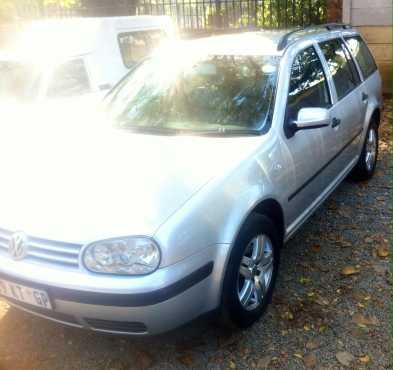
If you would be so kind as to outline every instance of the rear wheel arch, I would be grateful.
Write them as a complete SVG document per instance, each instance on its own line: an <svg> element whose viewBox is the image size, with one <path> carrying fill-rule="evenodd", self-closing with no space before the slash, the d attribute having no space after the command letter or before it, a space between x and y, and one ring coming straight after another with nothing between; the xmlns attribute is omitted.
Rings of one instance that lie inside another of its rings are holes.
<svg viewBox="0 0 393 370"><path fill-rule="evenodd" d="M364 140L359 158L357 163L353 169L350 174L351 178L357 181L365 181L370 179L373 175L377 164L378 154L378 123L377 118L373 115L370 120L366 131Z"/></svg>
<svg viewBox="0 0 393 370"><path fill-rule="evenodd" d="M377 125L378 128L380 126L381 118L381 112L379 108L375 108L371 116L371 118L369 124L372 122L375 122Z"/></svg>

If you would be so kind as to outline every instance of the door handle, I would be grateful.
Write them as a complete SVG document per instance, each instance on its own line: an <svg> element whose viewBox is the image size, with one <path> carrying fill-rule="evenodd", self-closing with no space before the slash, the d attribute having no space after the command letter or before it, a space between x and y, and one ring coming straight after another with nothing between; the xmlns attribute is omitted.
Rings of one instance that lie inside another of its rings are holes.
<svg viewBox="0 0 393 370"><path fill-rule="evenodd" d="M332 119L332 128L334 128L340 125L341 123L341 119L339 119L335 117Z"/></svg>
<svg viewBox="0 0 393 370"><path fill-rule="evenodd" d="M362 100L363 102L367 102L369 97L368 94L367 94L363 92L362 95Z"/></svg>

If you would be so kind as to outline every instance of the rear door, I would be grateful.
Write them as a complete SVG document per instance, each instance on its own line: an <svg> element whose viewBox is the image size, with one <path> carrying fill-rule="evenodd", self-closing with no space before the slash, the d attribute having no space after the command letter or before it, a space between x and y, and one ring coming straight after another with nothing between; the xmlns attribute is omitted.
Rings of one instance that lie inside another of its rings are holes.
<svg viewBox="0 0 393 370"><path fill-rule="evenodd" d="M379 100L381 97L381 81L377 66L372 54L369 49L365 41L358 35L353 35L344 37L347 45L362 74L363 80L360 93L361 94L362 108L365 116L368 108L372 103L372 100L376 98Z"/></svg>
<svg viewBox="0 0 393 370"><path fill-rule="evenodd" d="M329 181L333 181L340 173L352 165L359 153L359 148L363 126L364 116L364 105L362 102L362 95L360 86L361 80L354 62L351 57L349 52L341 38L337 38L319 43L320 48L325 59L327 68L330 75L335 93L334 104L332 110L333 120L332 129L340 133L341 147L335 154L331 153L336 163L328 169L327 174Z"/></svg>

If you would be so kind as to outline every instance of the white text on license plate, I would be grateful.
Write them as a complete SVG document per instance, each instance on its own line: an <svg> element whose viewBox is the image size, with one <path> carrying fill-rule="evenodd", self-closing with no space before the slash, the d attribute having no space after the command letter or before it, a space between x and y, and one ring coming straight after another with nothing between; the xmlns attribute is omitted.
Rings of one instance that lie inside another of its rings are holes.
<svg viewBox="0 0 393 370"><path fill-rule="evenodd" d="M47 293L43 291L35 289L18 284L1 279L0 280L0 294L6 297L11 298L17 301L29 304L35 306L47 309L52 309L52 307Z"/></svg>

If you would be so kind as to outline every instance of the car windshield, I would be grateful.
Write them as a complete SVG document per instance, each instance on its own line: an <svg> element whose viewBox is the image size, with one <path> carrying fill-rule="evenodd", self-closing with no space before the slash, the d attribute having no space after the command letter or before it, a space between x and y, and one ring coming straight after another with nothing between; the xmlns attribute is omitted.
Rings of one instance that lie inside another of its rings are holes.
<svg viewBox="0 0 393 370"><path fill-rule="evenodd" d="M15 98L19 100L26 100L35 98L38 93L40 77L36 67L27 63L0 60L0 98Z"/></svg>
<svg viewBox="0 0 393 370"><path fill-rule="evenodd" d="M174 56L156 56L145 61L133 70L106 98L108 109L117 126L126 129L147 131L151 132L185 134L189 133L214 134L232 133L237 134L248 134L261 132L269 120L276 80L278 60L276 56L211 55L199 56L184 56L180 58L178 54Z"/></svg>

